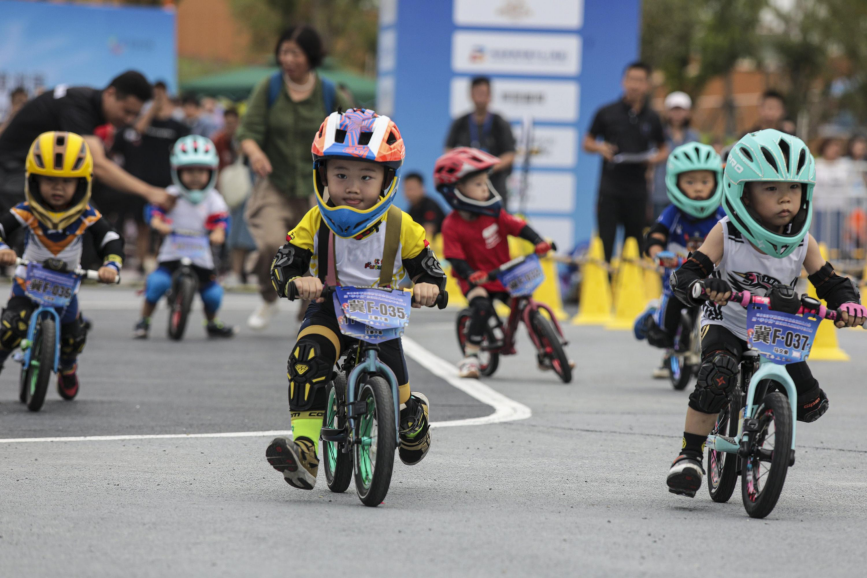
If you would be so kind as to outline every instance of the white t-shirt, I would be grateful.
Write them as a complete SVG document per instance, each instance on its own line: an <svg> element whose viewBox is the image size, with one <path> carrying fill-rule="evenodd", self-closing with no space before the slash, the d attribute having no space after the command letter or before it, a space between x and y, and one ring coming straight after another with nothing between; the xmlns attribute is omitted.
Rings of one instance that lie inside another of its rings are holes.
<svg viewBox="0 0 867 578"><path fill-rule="evenodd" d="M159 263L177 261L184 257L190 258L193 264L204 269L214 269L214 264L209 239L210 231L220 226L225 227L228 221L229 210L222 196L213 188L207 192L203 201L195 205L186 199L175 186L169 186L166 191L177 198L175 206L169 213L158 209L155 211L162 215L165 221L181 234L172 233L164 239L157 259ZM190 235L183 233L195 233Z"/></svg>
<svg viewBox="0 0 867 578"><path fill-rule="evenodd" d="M720 222L723 228L724 240L724 253L722 259L716 266L712 276L726 280L736 292L747 290L758 296L767 296L773 286L784 284L794 288L800 275L807 252L809 235L803 239L796 250L786 257L779 259L760 252L747 241L726 216ZM747 312L741 305L731 302L723 307L707 300L702 307L702 328L706 325L720 325L725 327L742 340L747 340Z"/></svg>

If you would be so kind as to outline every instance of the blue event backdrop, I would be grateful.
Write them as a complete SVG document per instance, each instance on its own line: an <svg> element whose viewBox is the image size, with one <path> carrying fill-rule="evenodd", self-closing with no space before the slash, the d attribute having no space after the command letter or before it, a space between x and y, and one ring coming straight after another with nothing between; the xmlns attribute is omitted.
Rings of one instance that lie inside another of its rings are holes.
<svg viewBox="0 0 867 578"><path fill-rule="evenodd" d="M172 9L138 7L109 7L33 2L3 1L0 14L0 94L22 85L29 90L61 84L103 87L117 74L128 69L139 70L151 80L164 80L172 91L177 87L176 52L176 14Z"/></svg>
<svg viewBox="0 0 867 578"><path fill-rule="evenodd" d="M428 191L441 202L441 196L433 191L432 172L436 158L441 154L452 117L469 112L468 84L471 77L481 73L492 78L494 99L490 109L503 113L517 130L524 115L535 115L536 144L544 151L531 169L531 194L526 213L539 230L569 248L590 238L595 228L595 205L601 158L579 150L596 109L620 97L623 67L639 55L640 0L395 0L381 0L377 108L395 119L408 148L404 172L416 170L424 174Z"/></svg>

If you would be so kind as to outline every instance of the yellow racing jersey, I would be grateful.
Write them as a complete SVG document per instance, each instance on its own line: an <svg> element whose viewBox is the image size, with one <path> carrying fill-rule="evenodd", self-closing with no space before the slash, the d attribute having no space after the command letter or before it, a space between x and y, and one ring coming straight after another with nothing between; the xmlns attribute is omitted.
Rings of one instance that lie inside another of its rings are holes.
<svg viewBox="0 0 867 578"><path fill-rule="evenodd" d="M334 235L334 253L333 260L338 281L342 286L367 287L377 286L380 278L387 226L385 216L378 223L363 233L353 238L344 238ZM401 211L401 228L399 249L395 258L391 287L396 287L406 274L402 260L415 258L429 245L425 238L425 230L406 213ZM318 276L318 230L323 226L320 208L312 207L297 226L287 234L287 241L296 247L312 252L309 268L311 275Z"/></svg>

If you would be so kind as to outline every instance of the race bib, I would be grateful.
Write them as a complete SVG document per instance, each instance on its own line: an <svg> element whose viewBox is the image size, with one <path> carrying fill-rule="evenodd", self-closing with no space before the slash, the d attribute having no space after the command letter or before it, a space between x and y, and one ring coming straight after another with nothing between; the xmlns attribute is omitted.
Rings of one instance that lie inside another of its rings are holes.
<svg viewBox="0 0 867 578"><path fill-rule="evenodd" d="M341 332L345 335L372 343L378 343L394 339L402 335L409 320L412 298L411 293L399 290L389 291L379 289L367 288L337 287L334 293L333 300Z"/></svg>
<svg viewBox="0 0 867 578"><path fill-rule="evenodd" d="M747 311L747 334L749 345L766 358L779 365L783 365L806 361L821 319L808 314L798 315L769 310L767 305L752 304Z"/></svg>
<svg viewBox="0 0 867 578"><path fill-rule="evenodd" d="M205 259L210 252L210 242L207 236L196 237L192 236L170 234L164 242L170 244L171 253L179 258L188 258L193 261Z"/></svg>
<svg viewBox="0 0 867 578"><path fill-rule="evenodd" d="M530 296L541 284L544 280L544 275L541 264L537 255L533 254L525 258L525 260L516 266L500 273L497 277L500 282L512 296L519 297Z"/></svg>
<svg viewBox="0 0 867 578"><path fill-rule="evenodd" d="M65 307L70 303L78 288L78 279L71 274L48 270L38 263L29 263L27 267L25 282L25 294L37 303L54 307Z"/></svg>

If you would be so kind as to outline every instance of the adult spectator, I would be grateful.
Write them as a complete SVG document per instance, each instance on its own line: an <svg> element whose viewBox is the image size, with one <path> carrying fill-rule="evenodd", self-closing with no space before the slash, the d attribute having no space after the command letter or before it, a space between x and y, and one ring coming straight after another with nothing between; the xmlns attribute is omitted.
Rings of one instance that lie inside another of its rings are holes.
<svg viewBox="0 0 867 578"><path fill-rule="evenodd" d="M244 219L244 215L247 199L231 208L231 225L226 245L230 253L230 262L232 277L226 284L247 283L247 275L245 265L248 255L257 248ZM239 114L236 108L229 108L224 111L223 130L217 133L213 138L219 157L219 169L221 173L225 168L239 161L240 145L236 137L240 121ZM218 185L222 194L228 198L231 196L222 187L224 181L220 180ZM239 165L242 169L247 170L247 166Z"/></svg>
<svg viewBox="0 0 867 578"><path fill-rule="evenodd" d="M188 94L183 97L182 101L183 121L189 129L190 134L204 136L208 138L216 131L216 127L207 114L204 114L198 98L194 95Z"/></svg>
<svg viewBox="0 0 867 578"><path fill-rule="evenodd" d="M170 161L171 152L176 140L191 133L187 126L173 118L174 106L168 94L166 84L159 80L153 86L153 99L147 111L131 126L117 132L112 150L113 157L132 175L155 187L165 188L172 184ZM117 226L121 225L127 220L132 220L137 226L136 255L139 260L140 268L150 254L150 230L144 219L145 199L120 193L120 197L110 202L108 206L114 206L119 220ZM110 200L104 198L103 203Z"/></svg>
<svg viewBox="0 0 867 578"><path fill-rule="evenodd" d="M264 79L254 88L248 100L249 106L238 133L241 148L257 177L246 211L246 220L259 252L256 269L262 302L248 319L248 326L254 329L263 329L277 312L277 295L270 281L270 264L277 250L285 241L286 233L297 224L312 205L311 148L313 137L327 115L339 108L346 109L350 105L332 83L319 77L315 70L322 62L324 53L320 35L310 26L296 26L285 31L276 42L275 55L281 69L272 76Z"/></svg>
<svg viewBox="0 0 867 578"><path fill-rule="evenodd" d="M842 144L837 138L826 138L821 143L818 150L819 156L816 160L816 181L814 197L814 222L812 231L816 239L827 244L830 249L841 248L842 223L844 222L846 212L852 208L853 184L860 177L853 169L851 160L842 156Z"/></svg>
<svg viewBox="0 0 867 578"><path fill-rule="evenodd" d="M690 97L685 92L671 92L665 99L664 103L665 113L663 128L668 151L686 143L700 141L700 134L690 127L692 102ZM653 189L652 193L653 217L656 218L669 203L665 181L666 166L664 162L660 162L654 169Z"/></svg>
<svg viewBox="0 0 867 578"><path fill-rule="evenodd" d="M0 135L8 126L14 117L21 109L28 100L28 95L26 90L22 87L17 87L10 94L10 104L7 115L0 124Z"/></svg>
<svg viewBox="0 0 867 578"><path fill-rule="evenodd" d="M623 94L620 99L601 108L596 112L588 133L583 140L583 150L603 156L597 203L597 228L604 247L605 259L611 261L618 226L623 226L626 237L641 238L646 221L647 193L647 168L666 159L668 150L660 116L648 107L651 67L644 62L633 62L626 67L622 81Z"/></svg>
<svg viewBox="0 0 867 578"><path fill-rule="evenodd" d="M862 197L867 195L867 136L860 134L855 134L849 141L847 147L848 156L852 164L852 169L855 174L853 185L853 195Z"/></svg>
<svg viewBox="0 0 867 578"><path fill-rule="evenodd" d="M747 133L765 129L770 129L783 130L783 124L786 119L786 112L785 99L782 93L773 89L768 89L762 94L758 109L759 118L756 124Z"/></svg>
<svg viewBox="0 0 867 578"><path fill-rule="evenodd" d="M504 200L503 207L507 205L508 194L507 179L511 172L515 157L515 140L509 123L501 116L489 110L491 99L491 83L489 78L481 76L472 79L470 93L474 108L471 112L454 120L450 128L445 145L445 151L459 147L471 147L483 150L499 158L499 163L493 167L490 179L492 185Z"/></svg>
<svg viewBox="0 0 867 578"><path fill-rule="evenodd" d="M424 227L428 241L432 241L434 237L440 233L442 222L445 216L443 210L436 201L426 195L423 176L418 172L411 172L403 177L404 194L410 204L408 213L413 220Z"/></svg>
<svg viewBox="0 0 867 578"><path fill-rule="evenodd" d="M72 132L82 135L89 146L94 162L94 177L112 189L140 196L155 204L164 204L169 199L166 191L131 175L107 157L101 141L93 132L96 128L107 123L117 127L129 125L138 117L143 105L152 95L152 88L144 76L134 71L127 71L113 79L105 89L100 90L87 87L69 87L61 85L27 102L0 136L0 211L6 211L17 203L24 201L24 163L31 144L43 132L55 130Z"/></svg>

